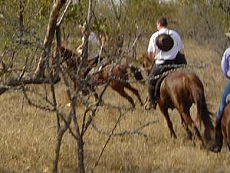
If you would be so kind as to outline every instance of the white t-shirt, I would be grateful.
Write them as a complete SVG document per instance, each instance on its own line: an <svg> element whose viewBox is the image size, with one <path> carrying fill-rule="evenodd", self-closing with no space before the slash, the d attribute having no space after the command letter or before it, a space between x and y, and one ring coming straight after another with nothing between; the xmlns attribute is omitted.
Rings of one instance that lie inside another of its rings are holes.
<svg viewBox="0 0 230 173"><path fill-rule="evenodd" d="M153 34L150 39L148 47L148 52L152 52L155 53L156 64L163 64L164 62L164 60L172 60L176 58L177 53L183 49L184 47L181 39L179 35L176 31L167 29L168 28L163 28ZM158 48L156 44L156 40L157 36L164 33L170 35L174 41L174 45L173 45L172 49L166 52L159 49Z"/></svg>
<svg viewBox="0 0 230 173"><path fill-rule="evenodd" d="M88 38L88 59L95 58L97 55L98 57L99 51L99 46L100 48L99 44L100 45L96 35L95 32L90 32L90 34ZM82 44L84 41L84 37L82 37Z"/></svg>

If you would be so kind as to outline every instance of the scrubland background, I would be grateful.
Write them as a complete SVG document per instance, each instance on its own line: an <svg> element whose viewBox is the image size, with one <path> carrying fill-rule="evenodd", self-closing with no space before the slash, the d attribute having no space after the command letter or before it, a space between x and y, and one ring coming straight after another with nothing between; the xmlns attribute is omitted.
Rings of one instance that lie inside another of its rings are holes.
<svg viewBox="0 0 230 173"><path fill-rule="evenodd" d="M155 19L160 15L165 15L169 17L169 27L175 29L182 35L185 47L184 52L190 65L186 70L193 71L198 75L204 84L206 99L211 112L216 113L226 80L221 72L220 63L223 52L228 44L223 34L228 31L228 16L221 7L225 8L229 5L228 1L218 1L207 3L203 1L179 1L180 5L170 4L160 4L156 1L145 0L141 1L134 0L128 1L121 14L121 19L114 19L114 13L108 7L107 1L100 1L101 5L96 5L95 12L100 21L94 28L114 36L119 33L125 38L135 38L135 34L141 32L141 37L137 44L135 61L147 48L149 38L155 30ZM134 110L125 112L114 133L137 128L152 120L157 120L157 122L148 126L141 130L146 136L136 134L117 136L111 138L94 172L101 173L105 172L112 173L151 173L155 172L162 173L226 173L230 171L230 154L225 144L220 154L212 153L200 147L197 140L190 141L186 139L186 135L176 111L170 111L171 118L178 138L175 140L171 138L163 116L158 109L147 111L138 103L135 97L130 93L136 101L136 106ZM55 153L56 125L56 114L43 111L28 104L20 90L10 90L0 96L0 172L4 173L15 172L51 172ZM32 43L42 43L52 2L40 1L25 1L24 24L28 32L24 33L23 40L29 40L29 45L18 41L20 33L17 13L19 9L17 1L2 0L0 4L0 41L0 53L6 50L15 51L15 67L22 67L26 57L33 58L39 57L41 52L37 51ZM73 48L77 46L81 40L78 26L84 19L87 7L87 2L82 0L82 6L76 5L71 8L62 27L64 42L67 46ZM85 143L85 157L86 173L91 170L109 136L98 132L91 126L84 137ZM76 143L68 132L64 136L60 158L59 171L65 173L74 172L76 167ZM103 131L110 132L120 115L118 110L105 105L100 107L94 120L97 127ZM128 102L108 87L102 99L107 104L129 106ZM63 81L56 85L58 99L64 110L68 102ZM131 84L139 90L143 101L147 95L147 84L133 83ZM30 86L38 91L46 90L49 86L43 85L34 86ZM1 82L12 74L1 76ZM7 63L7 56L1 56L2 60ZM194 106L191 111L192 116L196 114ZM77 105L79 110L83 109L81 103ZM120 8L116 7L119 13Z"/></svg>

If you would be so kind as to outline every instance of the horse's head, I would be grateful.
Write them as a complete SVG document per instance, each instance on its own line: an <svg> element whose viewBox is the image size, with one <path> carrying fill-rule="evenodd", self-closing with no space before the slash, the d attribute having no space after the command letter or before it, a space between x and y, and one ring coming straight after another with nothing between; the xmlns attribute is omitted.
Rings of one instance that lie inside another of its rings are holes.
<svg viewBox="0 0 230 173"><path fill-rule="evenodd" d="M140 69L137 67L133 65L131 65L130 70L134 75L134 78L139 81L139 80L143 80L144 79L142 73L141 74L141 69Z"/></svg>

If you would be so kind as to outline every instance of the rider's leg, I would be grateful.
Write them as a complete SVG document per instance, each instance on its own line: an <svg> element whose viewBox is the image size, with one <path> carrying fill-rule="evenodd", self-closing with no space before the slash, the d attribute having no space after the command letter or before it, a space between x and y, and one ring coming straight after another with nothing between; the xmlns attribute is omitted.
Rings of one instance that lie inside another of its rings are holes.
<svg viewBox="0 0 230 173"><path fill-rule="evenodd" d="M222 96L221 101L219 106L218 111L216 115L215 128L215 142L213 151L216 152L220 152L223 142L223 137L221 129L221 124L222 114L224 109L227 104L226 100L227 96L230 92L230 80L228 80Z"/></svg>
<svg viewBox="0 0 230 173"><path fill-rule="evenodd" d="M149 75L148 90L149 98L153 108L156 108L156 103L155 88L156 83L158 79L158 75L159 75L161 71L161 67L158 65L154 65Z"/></svg>

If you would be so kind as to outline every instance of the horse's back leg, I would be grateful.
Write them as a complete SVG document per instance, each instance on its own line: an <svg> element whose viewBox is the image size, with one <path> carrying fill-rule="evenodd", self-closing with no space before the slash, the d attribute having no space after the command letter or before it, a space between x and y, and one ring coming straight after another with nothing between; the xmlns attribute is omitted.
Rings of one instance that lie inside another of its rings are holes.
<svg viewBox="0 0 230 173"><path fill-rule="evenodd" d="M197 127L191 117L189 113L190 112L181 112L181 113L186 124L193 129L195 133L198 138L202 143L203 146L205 146L201 135Z"/></svg>
<svg viewBox="0 0 230 173"><path fill-rule="evenodd" d="M113 84L112 86L111 84L111 88L116 91L123 97L127 99L132 105L134 108L135 106L135 104L133 100L124 90L124 85L123 87L121 83L121 85L117 84L118 85Z"/></svg>
<svg viewBox="0 0 230 173"><path fill-rule="evenodd" d="M186 124L185 122L181 113L180 112L181 119L181 123L184 128L185 128L187 135L188 139L190 139L191 141L192 137L192 133L188 126L187 122Z"/></svg>
<svg viewBox="0 0 230 173"><path fill-rule="evenodd" d="M171 121L169 116L168 109L164 108L164 105L159 105L160 109L164 116L166 120L168 127L170 131L170 135L175 138L177 138L177 137L173 128L173 126L172 121Z"/></svg>
<svg viewBox="0 0 230 173"><path fill-rule="evenodd" d="M141 105L143 105L143 102L141 98L138 90L134 88L128 83L124 83L124 86L131 91L136 95Z"/></svg>

